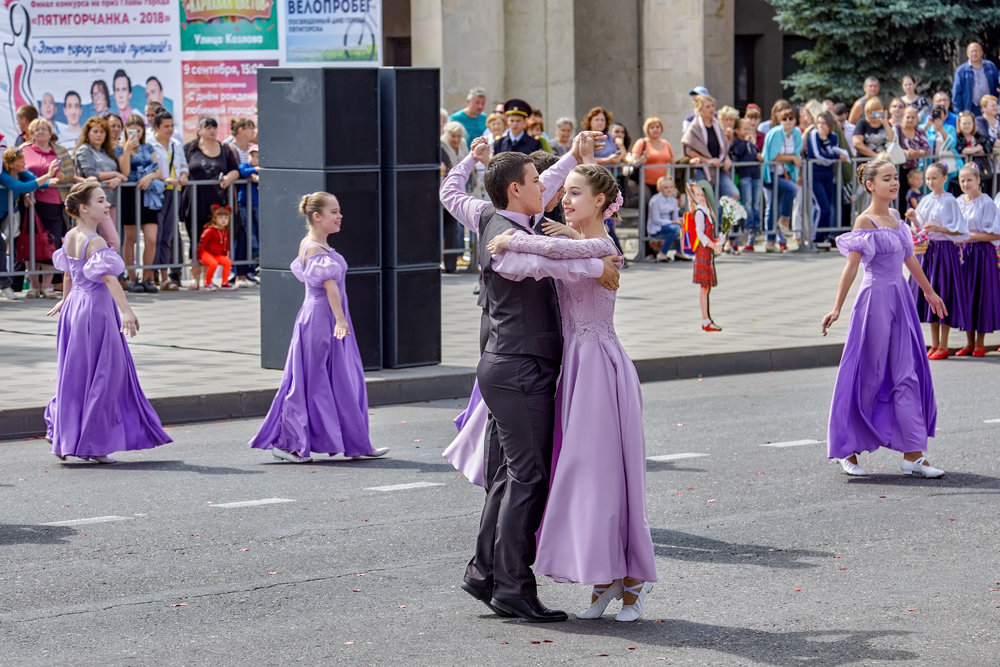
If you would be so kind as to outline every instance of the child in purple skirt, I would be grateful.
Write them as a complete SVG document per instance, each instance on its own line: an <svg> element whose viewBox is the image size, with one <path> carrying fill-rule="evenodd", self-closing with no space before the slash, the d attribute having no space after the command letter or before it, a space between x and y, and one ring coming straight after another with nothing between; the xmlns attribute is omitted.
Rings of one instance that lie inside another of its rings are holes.
<svg viewBox="0 0 1000 667"><path fill-rule="evenodd" d="M942 163L933 163L926 169L926 180L931 192L921 198L915 209L909 209L905 217L916 228L928 234L927 252L920 256L919 263L935 292L941 296L948 314L940 319L932 310L915 278L911 277L910 286L921 322L930 322L932 343L927 355L930 360L946 359L950 355L948 341L950 329L954 327L962 329L966 326L970 304L962 273L960 250L960 244L968 238L968 227L955 198L944 189L947 182L947 167Z"/></svg>
<svg viewBox="0 0 1000 667"><path fill-rule="evenodd" d="M125 268L124 261L97 233L98 225L107 221L111 207L99 182L79 183L71 189L65 201L66 212L77 222L53 257L54 266L65 273L63 297L48 313L49 317L58 313L56 394L45 410L47 434L53 445L53 454L61 460L71 456L104 464L116 463L109 455L116 451L147 449L171 442L154 410L142 392L125 338L138 332L139 324L117 279Z"/></svg>
<svg viewBox="0 0 1000 667"><path fill-rule="evenodd" d="M967 343L955 356L985 357L985 334L1000 330L1000 271L997 260L996 246L1000 244L1000 216L993 201L981 191L979 167L974 163L968 163L959 171L959 184L964 194L958 200L959 208L968 225L969 237L962 248L962 270L964 285L970 296L969 316L963 329L967 336Z"/></svg>
<svg viewBox="0 0 1000 667"><path fill-rule="evenodd" d="M941 319L948 314L942 299L935 292L913 254L912 234L889 204L897 200L899 181L895 165L887 159L878 158L858 166L858 182L871 195L871 203L857 218L852 232L836 237L837 247L848 259L838 286L833 310L822 319L823 334L839 318L842 305L856 277L859 264L864 264L865 275L854 304L834 391L829 422L828 439L829 457L839 462L847 475L860 476L868 474L858 464L857 454L885 447L902 453L901 472L931 478L944 476L944 471L931 466L924 456L928 437L935 435L936 405L922 331L915 304L902 272L904 264L922 291L930 309Z"/></svg>

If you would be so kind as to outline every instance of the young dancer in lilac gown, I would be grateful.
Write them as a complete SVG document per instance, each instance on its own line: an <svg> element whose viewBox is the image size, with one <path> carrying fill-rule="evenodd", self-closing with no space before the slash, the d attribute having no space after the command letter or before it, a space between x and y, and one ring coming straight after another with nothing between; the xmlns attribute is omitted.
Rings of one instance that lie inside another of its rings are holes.
<svg viewBox="0 0 1000 667"><path fill-rule="evenodd" d="M984 357L986 352L984 335L1000 329L1000 272L998 268L996 248L1000 243L1000 216L992 200L982 192L978 166L970 162L959 171L959 181L963 194L958 200L959 209L968 226L969 236L962 249L962 274L964 286L969 295L969 314L963 330L966 331L967 343L955 356Z"/></svg>
<svg viewBox="0 0 1000 667"><path fill-rule="evenodd" d="M556 280L562 320L564 349L557 395L556 439L549 496L539 533L535 570L558 581L593 585L590 607L576 615L582 619L599 619L612 599L626 598L615 620L632 622L641 616L645 598L656 579L655 558L645 506L645 446L640 385L635 368L616 335L613 324L615 293L592 280ZM562 259L606 256L616 251L603 222L621 207L622 198L612 174L602 167L590 164L576 166L566 179L563 206L565 217L583 237L579 240L554 238L518 232L494 238L489 247L492 253L508 250Z"/></svg>
<svg viewBox="0 0 1000 667"><path fill-rule="evenodd" d="M343 454L347 457L377 457L388 453L388 448L373 449L369 437L368 406L362 361L352 330L345 285L347 264L342 256L326 244L327 237L340 231L342 216L338 200L329 193L317 192L302 197L299 209L307 221L309 231L301 241L298 255L289 267L296 278L305 284L305 298L296 319L281 384L261 427L249 444L252 448L270 449L275 458L295 463L311 462L311 453Z"/></svg>
<svg viewBox="0 0 1000 667"><path fill-rule="evenodd" d="M823 334L837 320L846 297L856 277L859 264L864 264L865 275L855 302L833 394L828 433L829 458L837 460L848 475L863 476L866 472L858 463L857 454L885 447L902 453L901 471L909 476L940 477L945 472L930 465L924 456L928 437L935 433L936 406L924 339L914 300L901 271L904 265L921 289L930 310L941 319L948 315L946 307L929 282L913 254L912 234L889 203L896 201L899 185L897 170L890 160L876 159L858 166L858 181L872 197L871 204L856 219L853 231L836 238L838 248L848 259L837 289L834 307L822 320Z"/></svg>
<svg viewBox="0 0 1000 667"><path fill-rule="evenodd" d="M108 454L120 451L146 449L171 442L154 410L141 390L125 336L138 333L139 324L117 279L125 267L123 259L97 234L97 225L107 221L111 207L99 183L89 182L73 186L65 201L66 211L76 220L76 226L66 234L62 247L53 256L53 265L65 273L63 297L49 312L49 316L58 314L56 394L45 410L47 433L53 444L53 454L62 460L69 456L107 464L116 462Z"/></svg>
<svg viewBox="0 0 1000 667"><path fill-rule="evenodd" d="M947 167L941 163L933 163L927 167L925 178L931 192L921 198L916 208L906 211L906 218L915 228L923 230L928 236L927 250L918 260L930 284L943 299L948 315L941 320L932 311L915 279L911 277L910 284L920 320L930 324L932 342L927 357L932 360L947 359L950 354L948 344L950 329L954 327L962 329L967 326L968 312L971 305L962 274L960 244L968 238L968 226L953 195L944 190L947 179Z"/></svg>

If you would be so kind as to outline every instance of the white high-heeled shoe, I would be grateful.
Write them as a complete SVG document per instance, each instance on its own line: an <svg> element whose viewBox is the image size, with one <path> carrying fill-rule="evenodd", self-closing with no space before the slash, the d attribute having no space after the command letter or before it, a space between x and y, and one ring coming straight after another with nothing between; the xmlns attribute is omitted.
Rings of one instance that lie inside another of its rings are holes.
<svg viewBox="0 0 1000 667"><path fill-rule="evenodd" d="M273 446L272 450L272 454L275 458L293 463L309 463L313 461L310 457L303 457L293 452L289 452Z"/></svg>
<svg viewBox="0 0 1000 667"><path fill-rule="evenodd" d="M938 478L945 475L946 472L933 466L926 462L926 458L922 456L920 458L912 462L902 458L900 465L901 472L905 475L921 476L925 478Z"/></svg>
<svg viewBox="0 0 1000 667"><path fill-rule="evenodd" d="M599 597L588 608L580 612L576 613L576 618L584 620L593 620L601 617L609 604L613 599L622 599L624 594L624 587L622 579L618 579L613 582L608 587L594 586L592 592Z"/></svg>
<svg viewBox="0 0 1000 667"><path fill-rule="evenodd" d="M842 459L838 459L838 461L845 473L850 476L866 476L867 472L856 463L852 463L849 459L846 458Z"/></svg>
<svg viewBox="0 0 1000 667"><path fill-rule="evenodd" d="M653 582L644 582L639 585L624 587L624 590L637 596L635 603L631 605L624 605L615 618L616 621L627 622L631 622L640 618L643 611L644 601L647 594L653 587Z"/></svg>

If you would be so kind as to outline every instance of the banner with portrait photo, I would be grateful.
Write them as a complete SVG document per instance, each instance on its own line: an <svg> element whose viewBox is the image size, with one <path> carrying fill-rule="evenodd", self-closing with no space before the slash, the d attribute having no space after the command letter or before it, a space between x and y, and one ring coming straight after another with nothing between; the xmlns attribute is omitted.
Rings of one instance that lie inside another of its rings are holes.
<svg viewBox="0 0 1000 667"><path fill-rule="evenodd" d="M181 89L178 62L180 55L176 0L102 0L98 3L79 0L8 0L6 18L0 20L0 33L5 69L0 74L0 130L6 137L4 143L11 144L18 133L15 118L16 109L23 104L33 104L55 127L60 143L72 149L83 123L93 115L143 113L147 101L159 101L169 110L177 111Z"/></svg>
<svg viewBox="0 0 1000 667"><path fill-rule="evenodd" d="M381 0L286 0L283 4L284 9L285 53L284 64L291 66L358 66L369 67L382 65L382 45Z"/></svg>

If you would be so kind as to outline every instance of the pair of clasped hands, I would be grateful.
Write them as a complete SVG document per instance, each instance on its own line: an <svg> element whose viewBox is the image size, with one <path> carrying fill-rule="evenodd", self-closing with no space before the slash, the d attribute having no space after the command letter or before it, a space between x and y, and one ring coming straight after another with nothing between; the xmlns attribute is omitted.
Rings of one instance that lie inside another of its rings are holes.
<svg viewBox="0 0 1000 667"><path fill-rule="evenodd" d="M606 144L606 134L595 131L582 131L574 138L570 152L580 164L595 164L594 153ZM601 257L604 267L602 275L596 279L603 287L611 291L616 291L620 286L620 271L618 265L624 258L620 255L616 254ZM565 236L571 239L580 239L584 236L576 229L568 225L544 218L541 227L542 231L548 236ZM486 138L478 137L471 143L470 152L476 160L488 166L490 156L490 147ZM510 236L517 230L511 229L493 238L486 246L492 254L507 250Z"/></svg>

